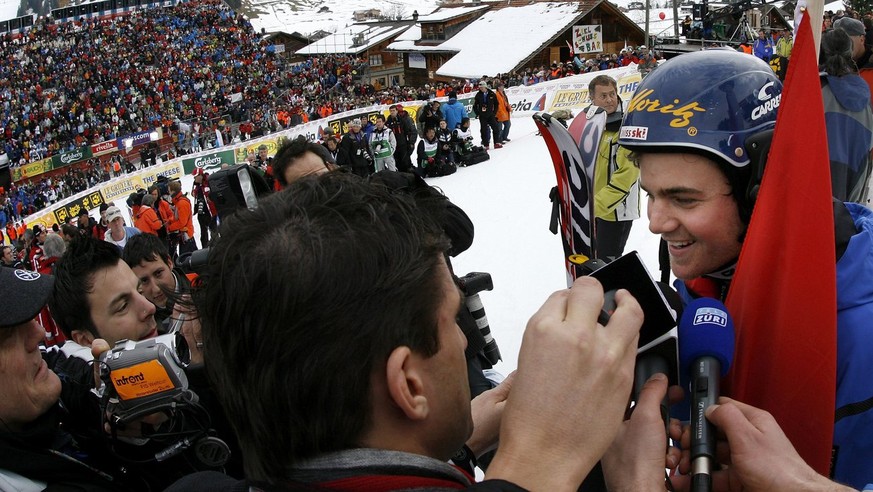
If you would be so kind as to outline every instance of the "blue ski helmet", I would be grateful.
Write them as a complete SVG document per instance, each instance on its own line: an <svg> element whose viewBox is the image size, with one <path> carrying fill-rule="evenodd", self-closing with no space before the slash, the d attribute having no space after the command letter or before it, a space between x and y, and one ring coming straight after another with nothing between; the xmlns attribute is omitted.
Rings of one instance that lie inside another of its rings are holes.
<svg viewBox="0 0 873 492"><path fill-rule="evenodd" d="M750 162L747 140L752 136L775 126L776 114L781 98L782 84L768 64L756 57L728 49L712 49L680 55L665 62L643 79L625 110L625 117L619 135L619 144L635 152L658 151L683 151L702 152L738 168L747 167Z"/></svg>

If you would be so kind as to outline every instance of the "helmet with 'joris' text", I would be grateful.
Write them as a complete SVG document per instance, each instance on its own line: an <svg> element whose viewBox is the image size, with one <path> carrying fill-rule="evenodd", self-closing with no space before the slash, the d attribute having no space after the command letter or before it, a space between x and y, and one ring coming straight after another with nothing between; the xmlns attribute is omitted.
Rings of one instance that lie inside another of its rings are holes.
<svg viewBox="0 0 873 492"><path fill-rule="evenodd" d="M701 154L715 161L730 180L743 215L748 219L754 199L753 183L761 176L782 92L782 84L768 64L753 56L728 49L712 49L678 56L665 62L643 79L625 110L625 117L619 135L619 144L637 153L658 152L688 152Z"/></svg>

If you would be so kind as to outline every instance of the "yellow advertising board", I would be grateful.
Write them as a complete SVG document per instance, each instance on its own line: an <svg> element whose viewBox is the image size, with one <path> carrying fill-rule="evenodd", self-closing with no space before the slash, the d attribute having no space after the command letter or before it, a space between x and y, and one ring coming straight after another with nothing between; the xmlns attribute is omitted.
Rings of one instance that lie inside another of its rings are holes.
<svg viewBox="0 0 873 492"><path fill-rule="evenodd" d="M136 192L137 189L146 189L141 175L128 175L121 178L115 179L105 184L101 189L103 196L107 202L111 202L119 198L126 198L132 193Z"/></svg>
<svg viewBox="0 0 873 492"><path fill-rule="evenodd" d="M52 158L48 158L12 169L12 179L14 182L33 177L44 173L51 170L53 166Z"/></svg>
<svg viewBox="0 0 873 492"><path fill-rule="evenodd" d="M250 145L246 145L235 149L235 163L244 163L250 152L253 155L257 155L259 146L263 145L267 147L267 156L271 157L276 155L279 146L280 138L266 138Z"/></svg>

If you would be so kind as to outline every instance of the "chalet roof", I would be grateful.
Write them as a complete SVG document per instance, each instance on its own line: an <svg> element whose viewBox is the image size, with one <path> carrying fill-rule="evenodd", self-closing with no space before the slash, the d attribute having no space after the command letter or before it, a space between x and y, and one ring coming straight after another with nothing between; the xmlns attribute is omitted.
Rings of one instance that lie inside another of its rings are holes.
<svg viewBox="0 0 873 492"><path fill-rule="evenodd" d="M485 10L491 8L487 5L479 5L477 6L467 6L459 7L441 8L431 14L418 16L418 23L444 22L470 13Z"/></svg>
<svg viewBox="0 0 873 492"><path fill-rule="evenodd" d="M392 23L382 23L377 24L363 23L353 24L302 48L295 53L299 55L312 55L332 53L359 54L384 41L392 38L412 27L408 22Z"/></svg>
<svg viewBox="0 0 873 492"><path fill-rule="evenodd" d="M416 51L431 51L435 49L459 52L436 71L438 75L463 78L474 78L485 74L492 75L509 72L521 66L547 46L594 9L599 7L608 10L621 18L627 18L618 8L604 0L585 0L577 2L531 2L527 0L511 0L488 4L493 8L474 21L460 32L436 47L426 47L418 46ZM628 31L637 30L640 38L644 32L628 20ZM396 49L409 46L392 43L388 49ZM511 50L500 51L499 46L512 46Z"/></svg>

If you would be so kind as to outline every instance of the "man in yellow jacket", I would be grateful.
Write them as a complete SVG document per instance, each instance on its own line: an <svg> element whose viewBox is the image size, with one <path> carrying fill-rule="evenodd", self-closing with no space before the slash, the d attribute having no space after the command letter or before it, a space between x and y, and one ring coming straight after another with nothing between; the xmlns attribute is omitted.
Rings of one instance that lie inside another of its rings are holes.
<svg viewBox="0 0 873 492"><path fill-rule="evenodd" d="M618 145L618 130L621 125L623 112L621 102L618 96L616 81L607 75L599 75L589 82L589 93L593 105L604 109L607 113L606 125L599 143L594 182L596 227L596 258L618 257L622 255L632 226L632 221L640 217L639 168L630 160L630 151Z"/></svg>

